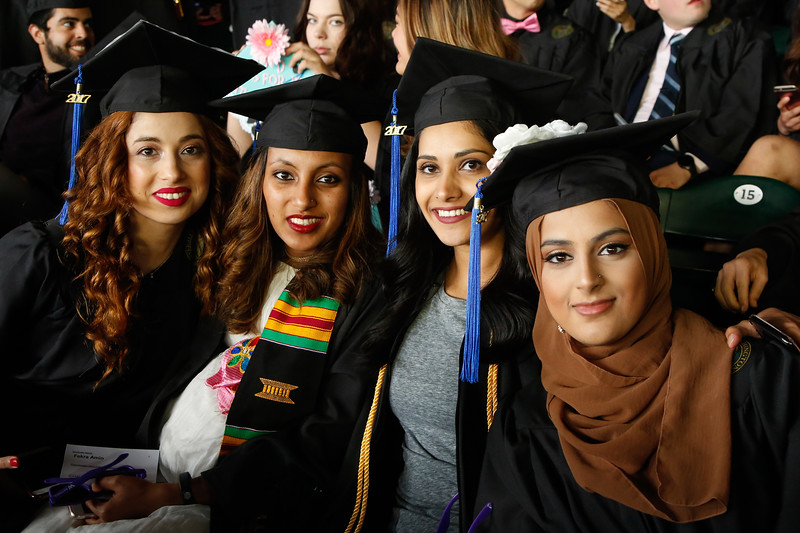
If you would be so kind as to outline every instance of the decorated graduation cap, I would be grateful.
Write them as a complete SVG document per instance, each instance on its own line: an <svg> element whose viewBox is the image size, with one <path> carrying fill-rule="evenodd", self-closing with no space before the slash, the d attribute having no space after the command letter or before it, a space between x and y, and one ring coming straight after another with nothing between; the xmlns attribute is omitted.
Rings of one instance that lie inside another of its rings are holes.
<svg viewBox="0 0 800 533"><path fill-rule="evenodd" d="M257 126L257 136L253 147L270 147L314 151L326 151L352 154L356 163L363 160L368 143L359 124L370 120L374 113L364 107L359 96L359 90L350 85L325 75L316 75L311 77L268 88L219 99L212 102L212 106L250 117L263 122Z"/></svg>
<svg viewBox="0 0 800 533"><path fill-rule="evenodd" d="M474 376L477 380L477 354L480 338L480 224L485 220L484 211L512 202L516 222L526 227L539 216L603 198L620 198L635 201L648 206L657 214L659 209L657 191L650 180L648 171L643 164L647 157L698 116L699 112L690 112L662 119L627 125L586 133L585 125L570 126L562 121L556 121L543 127L516 125L494 139L497 150L492 159L502 160L464 208L472 210L465 346L465 362L472 356L475 365Z"/></svg>
<svg viewBox="0 0 800 533"><path fill-rule="evenodd" d="M36 13L41 11L59 8L70 9L75 9L91 7L89 0L27 0L26 5L26 13L29 18Z"/></svg>
<svg viewBox="0 0 800 533"><path fill-rule="evenodd" d="M688 112L666 118L620 126L581 134L558 137L513 147L482 187L482 204L484 210L511 202L518 222L525 227L541 215L604 198L619 198L631 200L648 206L658 215L659 209L657 190L652 184L647 168L643 164L647 158L674 135L698 117L698 112Z"/></svg>
<svg viewBox="0 0 800 533"><path fill-rule="evenodd" d="M397 224L400 202L400 135L415 134L429 126L465 120L478 120L487 119L510 124L517 122L540 123L550 119L573 81L570 77L494 56L421 37L416 41L402 78L393 98L392 123L384 134L392 137L390 174L391 178L390 210L387 255L393 250L396 243Z"/></svg>
<svg viewBox="0 0 800 533"><path fill-rule="evenodd" d="M148 112L189 112L207 114L212 112L208 102L225 94L259 72L262 67L254 61L239 58L227 52L204 45L140 19L131 26L127 20L114 31L119 33L108 45L98 51L70 75L53 84L55 90L70 90L74 74L75 92L68 96L67 101L76 105L73 115L72 161L69 188L75 187L74 157L80 140L81 105L97 93L105 93L100 102L101 115L105 117L117 111ZM68 218L66 202L58 221L64 224Z"/></svg>

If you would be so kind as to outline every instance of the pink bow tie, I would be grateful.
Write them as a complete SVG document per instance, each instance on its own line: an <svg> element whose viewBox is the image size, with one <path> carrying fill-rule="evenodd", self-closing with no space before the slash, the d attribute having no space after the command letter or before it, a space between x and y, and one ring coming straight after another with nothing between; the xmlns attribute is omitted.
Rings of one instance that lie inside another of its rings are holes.
<svg viewBox="0 0 800 533"><path fill-rule="evenodd" d="M510 35L519 30L523 30L527 32L536 33L540 32L540 26L537 15L538 14L534 13L528 17L521 21L516 21L505 18L501 18L502 29L506 35Z"/></svg>

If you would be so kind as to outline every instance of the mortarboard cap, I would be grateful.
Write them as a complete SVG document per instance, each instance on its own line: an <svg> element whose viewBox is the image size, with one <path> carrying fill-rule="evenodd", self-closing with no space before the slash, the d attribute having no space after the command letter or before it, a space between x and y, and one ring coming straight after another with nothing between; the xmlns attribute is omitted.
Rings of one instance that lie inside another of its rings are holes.
<svg viewBox="0 0 800 533"><path fill-rule="evenodd" d="M526 122L530 124L547 122L553 117L557 108L573 81L571 77L502 58L424 38L418 37L397 91L398 122L407 125L411 131L419 132L427 126L464 120L494 119L502 123Z"/></svg>
<svg viewBox="0 0 800 533"><path fill-rule="evenodd" d="M81 66L83 85L86 93L106 92L100 103L101 114L105 116L117 111L152 112L173 112L180 111L206 113L208 101L226 94L264 68L254 61L240 58L222 50L209 47L140 19ZM57 89L70 89L71 75L53 85Z"/></svg>
<svg viewBox="0 0 800 533"><path fill-rule="evenodd" d="M514 61L420 37L416 41L407 65L395 95L393 110L391 162L390 214L387 256L395 246L399 199L400 159L399 138L400 133L415 134L428 126L465 120L478 120L489 119L509 126L517 122L540 123L550 120L573 81L571 77Z"/></svg>
<svg viewBox="0 0 800 533"><path fill-rule="evenodd" d="M29 19L36 13L41 11L58 8L71 9L75 9L91 7L89 0L27 0L26 5L26 13Z"/></svg>
<svg viewBox="0 0 800 533"><path fill-rule="evenodd" d="M467 317L462 380L473 382L477 380L477 366L480 337L480 301L481 213L486 209L494 208L512 201L516 221L526 228L532 220L547 213L603 198L620 198L632 200L650 206L658 215L658 195L643 164L644 159L697 117L699 112L691 112L662 119L627 125L594 132L559 137L514 147L490 176L479 184L475 197L464 208L472 213L467 300Z"/></svg>
<svg viewBox="0 0 800 533"><path fill-rule="evenodd" d="M213 106L263 121L256 142L256 146L347 153L352 154L356 161L362 161L365 153L367 142L360 124L371 120L375 113L365 108L356 88L329 76L317 75L269 88L219 99L211 102Z"/></svg>
<svg viewBox="0 0 800 533"><path fill-rule="evenodd" d="M699 113L694 111L665 118L615 127L572 136L562 137L514 147L482 186L484 208L489 209L512 201L517 220L524 227L541 215L604 198L621 198L638 202L650 207L658 214L658 198L656 189L649 180L649 172L643 164L646 158L697 117Z"/></svg>

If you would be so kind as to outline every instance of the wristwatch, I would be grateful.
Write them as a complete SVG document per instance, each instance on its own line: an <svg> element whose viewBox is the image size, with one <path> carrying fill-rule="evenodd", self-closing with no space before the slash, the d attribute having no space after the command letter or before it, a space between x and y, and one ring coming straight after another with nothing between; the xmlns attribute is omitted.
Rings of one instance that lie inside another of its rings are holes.
<svg viewBox="0 0 800 533"><path fill-rule="evenodd" d="M691 177L697 176L697 170L694 159L692 156L686 153L682 153L677 157L677 162L680 167L689 171Z"/></svg>
<svg viewBox="0 0 800 533"><path fill-rule="evenodd" d="M185 472L179 475L179 483L182 501L184 505L196 503L192 491L191 486L191 482L192 478L189 472Z"/></svg>

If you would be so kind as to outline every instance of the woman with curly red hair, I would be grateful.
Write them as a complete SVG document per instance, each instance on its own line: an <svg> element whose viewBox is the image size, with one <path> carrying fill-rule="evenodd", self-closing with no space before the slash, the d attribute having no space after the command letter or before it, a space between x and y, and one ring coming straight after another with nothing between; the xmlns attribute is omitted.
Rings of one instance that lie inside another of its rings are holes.
<svg viewBox="0 0 800 533"><path fill-rule="evenodd" d="M104 118L90 134L75 159L76 184L67 193L69 219L63 226L57 221L27 223L0 239L0 343L4 352L0 398L9 409L0 446L0 455L20 454L9 465L18 467L29 487L58 474L67 442L99 446L133 446L136 430L154 398L170 380L191 375L213 351L218 339L209 333L195 340L200 318L211 309L211 293L218 270L215 257L221 246L222 223L237 179L238 156L224 131L202 113L208 101L229 91L259 69L259 65L198 44L141 21L82 67L77 76L86 80L88 89L108 91L99 104ZM228 76L217 81L203 80L202 67L216 63ZM172 49L180 52L181 69L170 66ZM148 53L143 44L154 40L166 45ZM123 57L132 48L138 50L136 59Z"/></svg>

